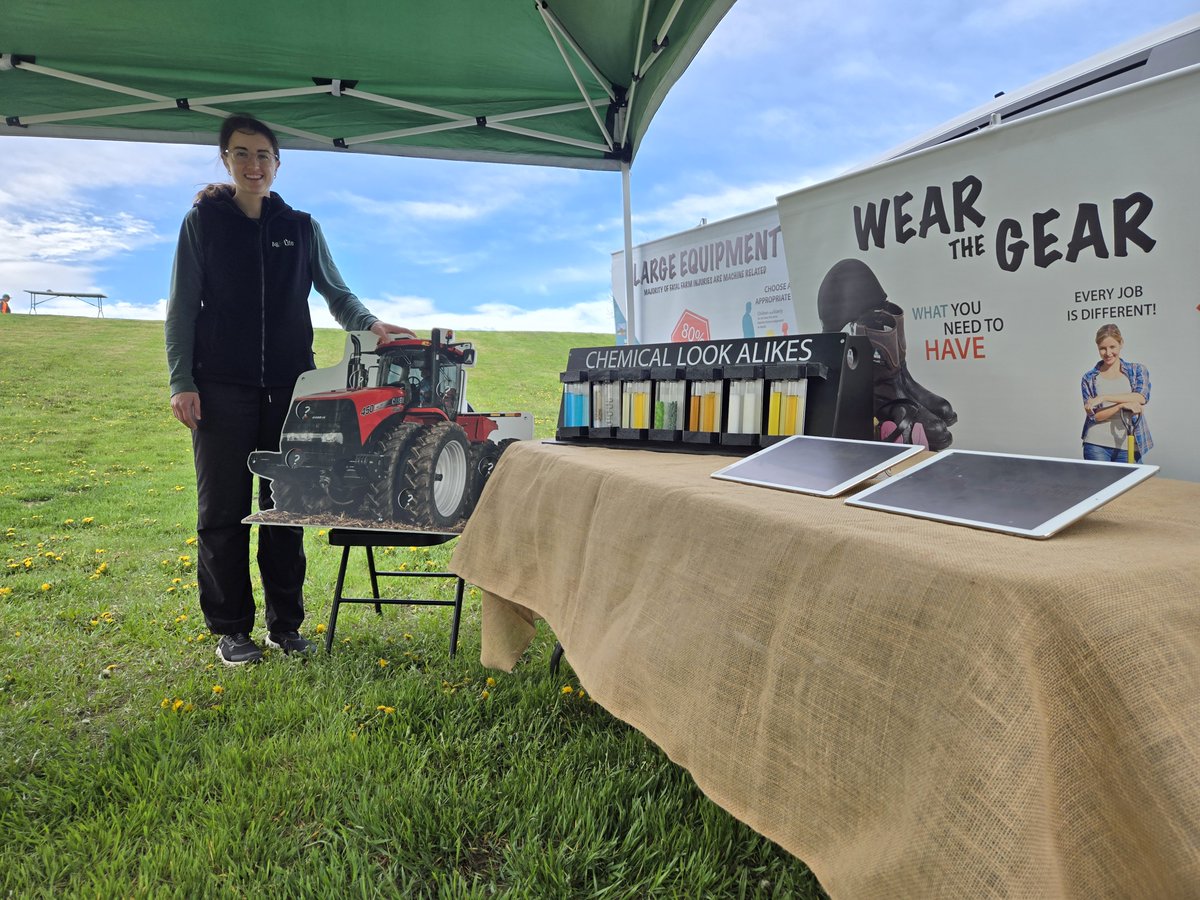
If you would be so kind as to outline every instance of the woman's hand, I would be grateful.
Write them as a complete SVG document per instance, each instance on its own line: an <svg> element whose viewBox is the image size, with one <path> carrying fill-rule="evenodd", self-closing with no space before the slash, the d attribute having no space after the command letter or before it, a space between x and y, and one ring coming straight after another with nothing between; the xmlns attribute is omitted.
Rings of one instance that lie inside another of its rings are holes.
<svg viewBox="0 0 1200 900"><path fill-rule="evenodd" d="M195 430L201 418L201 410L200 397L197 392L188 392L184 391L173 395L170 400L173 416L190 429Z"/></svg>
<svg viewBox="0 0 1200 900"><path fill-rule="evenodd" d="M378 320L368 329L377 336L380 341L384 341L389 340L390 335L397 335L410 338L417 338L416 334L410 329L382 322Z"/></svg>

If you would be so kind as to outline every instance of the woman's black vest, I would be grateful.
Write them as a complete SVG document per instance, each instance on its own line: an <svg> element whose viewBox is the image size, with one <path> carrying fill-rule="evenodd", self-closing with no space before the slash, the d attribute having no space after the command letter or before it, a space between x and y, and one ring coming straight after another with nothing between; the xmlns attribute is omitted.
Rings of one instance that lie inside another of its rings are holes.
<svg viewBox="0 0 1200 900"><path fill-rule="evenodd" d="M203 293L195 331L194 379L268 387L292 386L300 373L314 368L312 324L307 302L312 288L311 259L313 232L309 214L293 210L274 192L264 201L260 220L248 219L233 202L231 192L215 198L205 197L197 202L203 266Z"/></svg>

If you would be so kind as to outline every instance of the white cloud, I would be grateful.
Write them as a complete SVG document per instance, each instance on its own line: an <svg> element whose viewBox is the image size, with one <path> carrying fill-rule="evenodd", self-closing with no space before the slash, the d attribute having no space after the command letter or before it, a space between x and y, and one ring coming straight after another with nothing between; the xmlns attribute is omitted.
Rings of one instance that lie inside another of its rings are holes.
<svg viewBox="0 0 1200 900"><path fill-rule="evenodd" d="M831 171L813 172L797 176L793 179L737 185L715 185L712 191L688 193L650 210L633 210L636 227L643 232L652 232L655 238L698 226L703 218L710 223L776 205L777 197L826 179L842 171L844 167L840 166ZM641 242L636 235L635 242Z"/></svg>
<svg viewBox="0 0 1200 900"><path fill-rule="evenodd" d="M392 297L364 302L375 315L387 322L419 330L428 330L435 327L449 328L465 331L535 331L612 333L614 329L612 300L607 296L603 299L577 302L570 305L525 309L509 304L483 302L466 312L440 312L432 300L416 297ZM320 328L339 328L321 300L310 306L314 326Z"/></svg>
<svg viewBox="0 0 1200 900"><path fill-rule="evenodd" d="M0 285L24 288L104 293L107 289L98 283L98 264L173 240L175 235L161 235L153 223L123 207L102 204L95 199L99 192L120 188L130 200L143 191L150 195L187 177L194 178L206 158L215 165L215 149L184 146L82 141L5 136L0 142L4 152L4 182L0 187ZM86 315L88 309L70 306L61 309L46 305L46 311ZM149 307L130 305L130 317L142 317L138 312Z"/></svg>
<svg viewBox="0 0 1200 900"><path fill-rule="evenodd" d="M39 297L35 315L50 315L84 317L100 317L118 319L161 320L165 318L166 300L159 300L155 305L140 305L121 300L101 299L99 308L94 301L65 297L43 298ZM21 297L14 296L13 310L21 314L29 311L29 295L23 292ZM98 291L85 291L81 289L81 293L101 293Z"/></svg>
<svg viewBox="0 0 1200 900"><path fill-rule="evenodd" d="M874 17L860 5L857 12L838 0L809 0L803 3L781 3L776 0L740 0L726 16L701 50L703 60L711 59L721 65L725 59L757 58L768 52L802 52L809 42L817 40L827 41L834 34L860 33Z"/></svg>
<svg viewBox="0 0 1200 900"><path fill-rule="evenodd" d="M598 264L594 266L566 266L535 273L533 277L524 280L532 291L540 295L549 295L565 285L585 285L594 283L598 280L607 280L609 275L607 256L599 259Z"/></svg>
<svg viewBox="0 0 1200 900"><path fill-rule="evenodd" d="M15 137L5 136L3 142L6 178L0 189L0 209L40 210L47 215L54 214L54 204L76 201L85 192L121 186L134 190L195 181L209 167L216 179L222 171L217 162L216 149L190 146Z"/></svg>
<svg viewBox="0 0 1200 900"><path fill-rule="evenodd" d="M404 182L400 189L417 196L391 200L366 195L357 191L340 191L329 196L365 216L380 218L395 226L410 228L432 223L459 224L482 220L506 209L529 203L531 197L543 197L565 190L577 182L580 172L528 166L462 167L455 170L434 169L429 178Z"/></svg>
<svg viewBox="0 0 1200 900"><path fill-rule="evenodd" d="M1003 0L1003 2L989 4L983 9L978 9L967 16L963 23L965 27L976 29L995 29L1027 24L1042 19L1058 17L1076 10L1086 10L1086 4L1081 0Z"/></svg>

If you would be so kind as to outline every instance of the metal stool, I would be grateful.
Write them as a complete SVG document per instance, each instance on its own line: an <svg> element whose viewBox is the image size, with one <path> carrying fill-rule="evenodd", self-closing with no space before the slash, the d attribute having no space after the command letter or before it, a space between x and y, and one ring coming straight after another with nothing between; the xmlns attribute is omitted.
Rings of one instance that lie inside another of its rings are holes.
<svg viewBox="0 0 1200 900"><path fill-rule="evenodd" d="M406 605L453 606L450 640L450 656L455 657L464 589L464 580L452 572L381 571L376 568L373 547L424 547L440 545L454 539L457 535L420 532L386 531L359 531L343 529L333 529L328 532L329 545L343 548L326 634L325 647L327 653L331 651L340 605L344 603L373 604L377 614L382 614L382 604ZM382 577L455 578L456 584L454 600L386 598L380 596L378 581ZM351 547L363 547L366 553L373 597L345 597L342 593Z"/></svg>

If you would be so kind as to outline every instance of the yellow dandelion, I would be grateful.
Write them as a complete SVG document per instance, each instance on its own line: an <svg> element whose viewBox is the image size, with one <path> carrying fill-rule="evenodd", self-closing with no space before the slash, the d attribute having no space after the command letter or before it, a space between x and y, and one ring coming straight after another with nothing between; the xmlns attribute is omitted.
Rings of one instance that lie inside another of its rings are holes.
<svg viewBox="0 0 1200 900"><path fill-rule="evenodd" d="M378 665L382 668L387 667L389 664L388 660L384 658L380 658L378 661Z"/></svg>
<svg viewBox="0 0 1200 900"><path fill-rule="evenodd" d="M88 516L81 519L83 524L92 524L94 521L94 517Z"/></svg>
<svg viewBox="0 0 1200 900"><path fill-rule="evenodd" d="M103 562L97 567L96 572L98 574L102 574L108 571L108 567L106 562Z"/></svg>
<svg viewBox="0 0 1200 900"><path fill-rule="evenodd" d="M179 492L184 490L184 486L182 485L175 485L174 488L175 491Z"/></svg>
<svg viewBox="0 0 1200 900"><path fill-rule="evenodd" d="M347 712L351 709L351 705L349 704L345 704L343 708L343 712Z"/></svg>
<svg viewBox="0 0 1200 900"><path fill-rule="evenodd" d="M194 536L189 538L184 542L189 546L194 546L197 542L198 539Z"/></svg>
<svg viewBox="0 0 1200 900"><path fill-rule="evenodd" d="M198 642L202 642L206 640L208 635L205 633L201 633L196 636L195 640Z"/></svg>
<svg viewBox="0 0 1200 900"><path fill-rule="evenodd" d="M33 563L33 559L31 557L27 557L22 561L22 565L27 569L32 567Z"/></svg>
<svg viewBox="0 0 1200 900"><path fill-rule="evenodd" d="M90 620L90 624L93 626L97 626L99 624L99 620L95 618L94 618Z"/></svg>
<svg viewBox="0 0 1200 900"><path fill-rule="evenodd" d="M115 670L119 668L119 664L114 663L106 666L105 669L110 672Z"/></svg>
<svg viewBox="0 0 1200 900"><path fill-rule="evenodd" d="M171 704L170 698L164 697L161 702L160 705L161 708L168 708Z"/></svg>
<svg viewBox="0 0 1200 900"><path fill-rule="evenodd" d="M494 687L496 683L495 679L493 677L489 677L485 680L488 687Z"/></svg>
<svg viewBox="0 0 1200 900"><path fill-rule="evenodd" d="M578 692L578 696L580 699L584 699L587 695L584 689L580 688Z"/></svg>
<svg viewBox="0 0 1200 900"><path fill-rule="evenodd" d="M561 694L568 695L573 693L573 688L569 685L565 685L561 690Z"/></svg>
<svg viewBox="0 0 1200 900"><path fill-rule="evenodd" d="M413 639L413 635L407 632L403 634L403 638L410 641Z"/></svg>
<svg viewBox="0 0 1200 900"><path fill-rule="evenodd" d="M41 589L43 592L50 591L52 586L50 583L44 583L41 585Z"/></svg>
<svg viewBox="0 0 1200 900"><path fill-rule="evenodd" d="M0 587L0 596L4 596L8 595L12 593L12 587Z"/></svg>
<svg viewBox="0 0 1200 900"><path fill-rule="evenodd" d="M320 623L316 625L315 630L317 634L324 634L326 631L326 627L327 627L325 623Z"/></svg>
<svg viewBox="0 0 1200 900"><path fill-rule="evenodd" d="M73 525L75 521L73 518L68 518L64 520L64 524L67 525Z"/></svg>
<svg viewBox="0 0 1200 900"><path fill-rule="evenodd" d="M177 585L182 583L182 579L178 577L172 579L172 584L173 584Z"/></svg>
<svg viewBox="0 0 1200 900"><path fill-rule="evenodd" d="M103 554L107 552L107 550L103 548L97 548L93 551L97 554Z"/></svg>
<svg viewBox="0 0 1200 900"><path fill-rule="evenodd" d="M490 698L490 693L487 689L481 690L481 699L486 700Z"/></svg>
<svg viewBox="0 0 1200 900"><path fill-rule="evenodd" d="M212 690L213 694L218 695L222 694L225 690L222 685L218 684L212 686Z"/></svg>
<svg viewBox="0 0 1200 900"><path fill-rule="evenodd" d="M318 532L318 536L325 536L327 532L326 529L319 529Z"/></svg>
<svg viewBox="0 0 1200 900"><path fill-rule="evenodd" d="M184 700L176 698L171 706L174 711L179 711L184 705Z"/></svg>
<svg viewBox="0 0 1200 900"><path fill-rule="evenodd" d="M387 714L391 714L395 712L395 708L393 707L382 705L377 706L377 710L382 712L386 715Z"/></svg>

